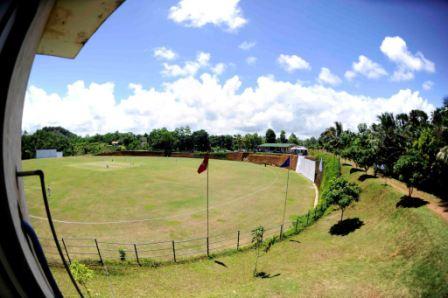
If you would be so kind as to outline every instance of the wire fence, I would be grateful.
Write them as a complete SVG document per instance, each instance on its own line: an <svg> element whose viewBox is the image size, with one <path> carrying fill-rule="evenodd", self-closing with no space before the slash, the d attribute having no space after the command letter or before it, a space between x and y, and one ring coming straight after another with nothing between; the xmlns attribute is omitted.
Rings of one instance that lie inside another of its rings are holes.
<svg viewBox="0 0 448 298"><path fill-rule="evenodd" d="M171 240L148 242L118 242L102 241L101 239L93 238L62 237L58 239L69 262L76 260L87 262L98 262L102 264L106 261L121 261L132 262L138 265L149 264L156 264L170 262L177 262L199 257L216 255L226 251L238 251L252 246L252 234L251 230L238 230L232 233L226 233L209 237L203 237L179 240ZM299 233L314 222L324 214L329 205L322 201L317 207L312 209L306 214L301 216L297 216L289 225L275 225L264 229L263 239L266 240L275 237L280 240ZM49 261L59 263L61 262L53 238L40 238L46 255Z"/></svg>

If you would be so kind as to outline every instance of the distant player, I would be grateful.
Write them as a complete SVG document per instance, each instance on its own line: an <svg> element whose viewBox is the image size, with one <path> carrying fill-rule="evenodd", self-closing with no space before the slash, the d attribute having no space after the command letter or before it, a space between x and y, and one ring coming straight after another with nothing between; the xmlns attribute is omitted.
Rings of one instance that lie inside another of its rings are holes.
<svg viewBox="0 0 448 298"><path fill-rule="evenodd" d="M51 189L49 185L47 188L48 197L49 196L51 196Z"/></svg>

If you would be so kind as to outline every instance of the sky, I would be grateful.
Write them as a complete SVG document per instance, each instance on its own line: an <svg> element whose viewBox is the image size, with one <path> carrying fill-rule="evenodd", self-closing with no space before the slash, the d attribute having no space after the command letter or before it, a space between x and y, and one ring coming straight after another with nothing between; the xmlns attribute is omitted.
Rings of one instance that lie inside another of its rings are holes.
<svg viewBox="0 0 448 298"><path fill-rule="evenodd" d="M378 114L385 112L400 113L419 108L429 113L442 104L442 98L448 94L448 28L448 4L431 1L354 1L312 0L308 1L286 0L184 0L158 1L128 0L99 28L74 60L38 55L35 60L27 89L22 129L31 132L45 126L62 126L80 135L90 135L115 131L141 133L150 132L153 128L189 126L194 130L205 129L213 134L262 133L269 127L278 132L283 129L302 138L317 136L336 121L341 121L346 129L356 130L358 123L373 123Z"/></svg>

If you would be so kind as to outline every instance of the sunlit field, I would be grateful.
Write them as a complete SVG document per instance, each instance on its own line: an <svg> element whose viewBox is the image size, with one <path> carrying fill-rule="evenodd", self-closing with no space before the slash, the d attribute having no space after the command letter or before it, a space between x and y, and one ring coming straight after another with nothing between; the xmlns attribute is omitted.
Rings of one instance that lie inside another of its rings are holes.
<svg viewBox="0 0 448 298"><path fill-rule="evenodd" d="M40 159L23 161L23 166L25 170L42 169L45 173L47 186L52 213L59 236L74 247L78 244L91 246L94 238L101 242L140 243L200 238L206 236L206 173L197 174L196 170L202 159L150 157L97 157L88 156L57 159ZM259 225L269 228L276 232L281 224L287 174L288 170L243 162L211 160L209 166L210 204L210 237L216 240L220 237L229 238L233 244L237 231L241 229L241 237L249 238L251 229ZM288 195L286 220L289 227L292 215L305 214L313 205L315 193L312 183L291 170ZM26 178L25 185L27 202L33 225L45 243L45 238L50 237L44 210L40 187L36 178ZM113 247L110 255L117 256L117 248ZM87 252L92 250L77 249L77 251Z"/></svg>
<svg viewBox="0 0 448 298"><path fill-rule="evenodd" d="M139 267L134 264L127 266L117 263L107 265L110 275L106 275L101 266L94 266L95 276L89 284L93 294L103 297L117 296L124 297L140 297L144 296L177 297L445 297L448 290L448 253L446 249L448 238L447 223L425 207L415 208L397 208L396 205L402 195L383 183L380 179L372 178L360 181L363 172L354 172L350 175L350 167L344 166L342 175L351 181L358 183L362 187L361 200L347 210L346 219L358 219L363 225L344 236L332 235L330 231L332 226L338 222L341 213L337 210L323 218L299 235L275 245L269 254L264 254L260 261L260 269L272 275L273 278L260 279L252 276L253 265L256 251L252 250L218 257L219 261L226 264L225 268L206 258L198 261L180 265L170 265L157 268ZM52 268L65 295L77 296L62 267Z"/></svg>

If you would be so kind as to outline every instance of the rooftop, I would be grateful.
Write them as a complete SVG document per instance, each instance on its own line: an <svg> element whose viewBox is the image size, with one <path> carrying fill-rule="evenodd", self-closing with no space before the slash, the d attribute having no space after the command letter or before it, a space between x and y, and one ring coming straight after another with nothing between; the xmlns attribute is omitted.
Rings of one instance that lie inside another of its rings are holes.
<svg viewBox="0 0 448 298"><path fill-rule="evenodd" d="M259 147L266 147L283 148L288 148L296 145L292 143L265 143L258 146Z"/></svg>

